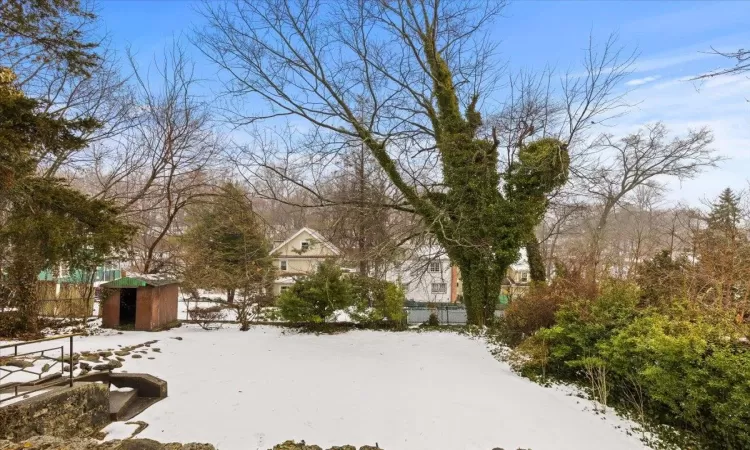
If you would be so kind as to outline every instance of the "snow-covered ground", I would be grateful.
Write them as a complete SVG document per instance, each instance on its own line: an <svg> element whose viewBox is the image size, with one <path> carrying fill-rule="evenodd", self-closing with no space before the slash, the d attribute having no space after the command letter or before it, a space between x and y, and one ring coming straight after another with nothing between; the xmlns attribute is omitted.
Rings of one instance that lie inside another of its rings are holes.
<svg viewBox="0 0 750 450"><path fill-rule="evenodd" d="M150 424L138 436L168 442L208 442L223 450L266 449L291 438L322 446L378 444L386 450L485 450L493 448L547 450L627 450L644 448L636 436L625 433L630 423L612 415L603 416L592 413L590 402L570 395L563 389L544 388L513 373L508 366L492 357L482 340L445 332L391 332L357 331L333 335L298 334L285 328L259 326L242 333L234 326L207 332L191 325L160 333L130 332L75 338L75 352L114 349L158 339L138 360L126 355L121 371L150 373L168 381L169 396L132 420ZM113 436L126 435L132 427L116 425L109 430Z"/></svg>

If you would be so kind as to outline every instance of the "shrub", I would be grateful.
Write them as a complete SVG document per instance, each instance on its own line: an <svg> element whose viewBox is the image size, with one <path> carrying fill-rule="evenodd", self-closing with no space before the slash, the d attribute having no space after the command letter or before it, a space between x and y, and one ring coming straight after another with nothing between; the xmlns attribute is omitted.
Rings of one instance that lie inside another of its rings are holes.
<svg viewBox="0 0 750 450"><path fill-rule="evenodd" d="M316 273L298 281L289 289L283 292L278 301L282 317L286 320L293 322L323 322L332 315L334 311L347 308L353 304L352 284L347 278L343 277L340 268L328 261L320 265Z"/></svg>
<svg viewBox="0 0 750 450"><path fill-rule="evenodd" d="M434 312L432 312L429 317L427 323L428 326L432 326L436 327L440 325L438 315Z"/></svg>
<svg viewBox="0 0 750 450"><path fill-rule="evenodd" d="M750 449L750 349L743 339L747 334L747 326L734 323L731 311L721 314L699 310L688 302L676 302L656 308L643 307L641 291L634 285L617 282L606 284L597 299L577 299L563 303L555 315L555 325L539 330L517 347L512 363L523 371L535 375L550 375L588 385L594 397L604 404L608 402L635 409L640 418L677 428L692 444L690 448L725 449Z"/></svg>
<svg viewBox="0 0 750 450"><path fill-rule="evenodd" d="M407 316L404 307L406 300L403 288L395 283L362 276L351 277L354 305L353 318L359 322L379 322L386 320L394 324L402 324Z"/></svg>
<svg viewBox="0 0 750 450"><path fill-rule="evenodd" d="M197 322L199 326L205 330L214 330L221 327L220 321L225 319L224 307L220 306L211 306L213 307L199 308L198 307L188 310L188 318Z"/></svg>
<svg viewBox="0 0 750 450"><path fill-rule="evenodd" d="M553 290L545 286L533 287L529 293L513 300L505 310L504 318L505 324L511 332L517 333L521 335L530 335L542 328L554 325L555 319L555 314L559 307L560 301L559 297L553 294Z"/></svg>

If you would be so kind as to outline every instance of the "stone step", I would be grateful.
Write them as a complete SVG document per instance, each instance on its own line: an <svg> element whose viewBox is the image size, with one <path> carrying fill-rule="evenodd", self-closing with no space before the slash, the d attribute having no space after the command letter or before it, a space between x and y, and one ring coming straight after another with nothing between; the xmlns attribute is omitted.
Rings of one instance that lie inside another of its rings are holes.
<svg viewBox="0 0 750 450"><path fill-rule="evenodd" d="M110 416L111 420L116 421L123 420L124 413L130 406L133 403L138 399L138 392L134 389L126 392L115 391L111 391L109 404Z"/></svg>

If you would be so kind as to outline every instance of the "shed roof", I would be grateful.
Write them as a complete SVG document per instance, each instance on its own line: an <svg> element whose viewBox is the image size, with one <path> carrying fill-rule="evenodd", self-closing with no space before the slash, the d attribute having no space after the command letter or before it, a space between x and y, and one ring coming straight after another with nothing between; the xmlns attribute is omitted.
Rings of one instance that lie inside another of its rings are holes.
<svg viewBox="0 0 750 450"><path fill-rule="evenodd" d="M179 283L175 279L162 276L150 275L146 276L129 276L121 278L103 284L100 286L107 288L135 288L149 286L161 286Z"/></svg>

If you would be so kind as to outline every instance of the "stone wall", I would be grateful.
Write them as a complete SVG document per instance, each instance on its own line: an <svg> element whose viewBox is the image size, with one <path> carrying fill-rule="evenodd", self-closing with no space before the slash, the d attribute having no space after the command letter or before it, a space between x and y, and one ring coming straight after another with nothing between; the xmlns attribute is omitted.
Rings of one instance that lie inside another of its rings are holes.
<svg viewBox="0 0 750 450"><path fill-rule="evenodd" d="M0 450L216 450L214 446L207 444L188 443L190 444L170 443L164 444L148 439L140 439L118 440L104 442L100 442L94 439L86 438L63 439L49 436L36 436L32 438L18 442L13 442L0 440Z"/></svg>
<svg viewBox="0 0 750 450"><path fill-rule="evenodd" d="M73 387L54 390L0 408L0 439L15 440L22 440L38 435L47 435L65 438L90 436L109 423L109 391L106 384L92 383L85 383Z"/></svg>

